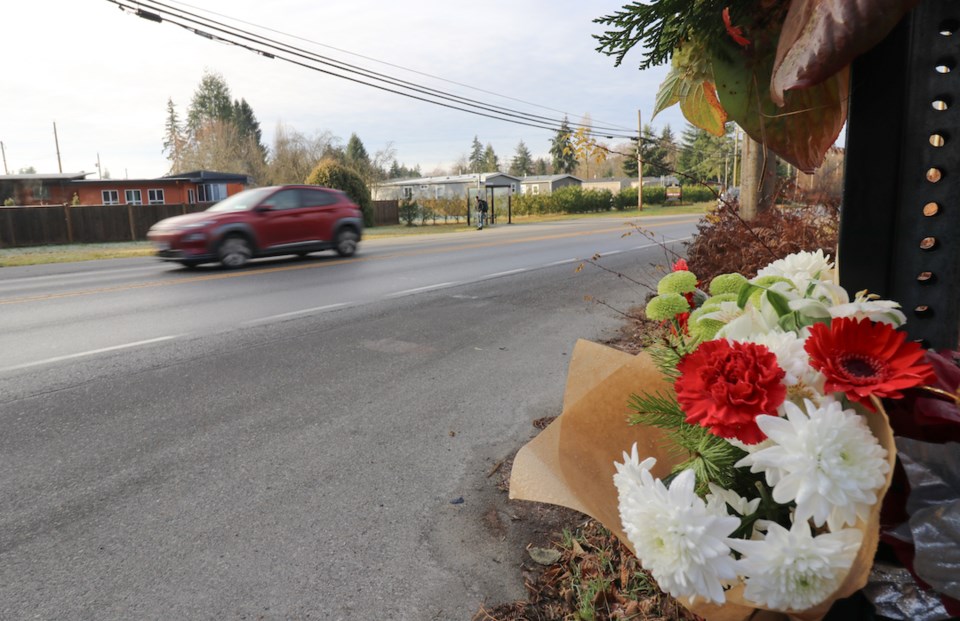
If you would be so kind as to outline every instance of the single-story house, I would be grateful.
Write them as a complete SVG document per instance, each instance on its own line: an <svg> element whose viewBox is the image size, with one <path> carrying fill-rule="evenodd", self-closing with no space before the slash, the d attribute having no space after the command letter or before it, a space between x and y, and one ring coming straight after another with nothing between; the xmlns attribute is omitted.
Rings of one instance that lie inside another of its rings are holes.
<svg viewBox="0 0 960 621"><path fill-rule="evenodd" d="M534 195L543 194L549 194L563 187L574 186L580 186L583 180L568 174L561 174L559 175L547 175L525 176L520 180L522 195L530 194Z"/></svg>
<svg viewBox="0 0 960 621"><path fill-rule="evenodd" d="M248 175L207 171L194 171L151 179L85 179L90 173L37 174L27 175L0 175L0 202L12 197L15 206L32 206L74 203L74 195L78 204L84 205L151 204L187 204L216 202L245 189L251 183Z"/></svg>
<svg viewBox="0 0 960 621"><path fill-rule="evenodd" d="M583 181L582 184L583 190L608 190L615 195L620 193L623 189L635 187L636 179L626 178L602 178Z"/></svg>
<svg viewBox="0 0 960 621"><path fill-rule="evenodd" d="M473 197L479 194L487 197L490 191L508 191L511 195L520 189L520 178L498 172L487 173L415 178L392 180L380 183L370 188L374 200L429 199L461 199Z"/></svg>
<svg viewBox="0 0 960 621"><path fill-rule="evenodd" d="M644 187L664 187L680 185L680 181L676 176L670 175L662 176L647 176L643 177L643 183ZM637 187L637 182L634 180L631 185L631 187Z"/></svg>

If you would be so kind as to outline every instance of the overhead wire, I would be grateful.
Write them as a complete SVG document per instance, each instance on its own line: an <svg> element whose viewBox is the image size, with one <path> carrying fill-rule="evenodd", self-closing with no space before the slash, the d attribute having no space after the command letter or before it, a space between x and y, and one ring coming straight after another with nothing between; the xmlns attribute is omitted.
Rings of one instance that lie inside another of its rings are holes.
<svg viewBox="0 0 960 621"><path fill-rule="evenodd" d="M122 9L154 22L166 21L203 37L240 47L269 58L277 59L322 73L409 98L476 115L521 125L554 131L560 130L564 121L570 129L577 128L588 136L612 139L617 138L636 140L636 134L624 134L608 131L613 128L598 127L550 118L482 102L399 79L317 54L283 42L277 41L170 6L156 0L107 0ZM311 62L341 70L345 75L306 63ZM387 84L395 88L359 79L358 75L364 78ZM289 58L277 54L295 56Z"/></svg>
<svg viewBox="0 0 960 621"><path fill-rule="evenodd" d="M425 77L482 93L570 116L569 112L482 88L466 83L460 82L379 59L296 35L288 33L208 9L176 0L167 0L172 4L187 7L239 23L318 46L405 71ZM632 128L599 119L597 120L610 128L631 132Z"/></svg>

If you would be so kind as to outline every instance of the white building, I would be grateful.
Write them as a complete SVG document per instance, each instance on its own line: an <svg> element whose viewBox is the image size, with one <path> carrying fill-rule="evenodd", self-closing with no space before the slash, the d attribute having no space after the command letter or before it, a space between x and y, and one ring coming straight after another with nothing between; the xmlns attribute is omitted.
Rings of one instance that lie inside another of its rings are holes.
<svg viewBox="0 0 960 621"><path fill-rule="evenodd" d="M521 178L498 172L486 173L403 179L387 181L373 186L371 192L374 200L429 199L472 199L478 195L489 197L493 194L499 196L518 193L520 186Z"/></svg>

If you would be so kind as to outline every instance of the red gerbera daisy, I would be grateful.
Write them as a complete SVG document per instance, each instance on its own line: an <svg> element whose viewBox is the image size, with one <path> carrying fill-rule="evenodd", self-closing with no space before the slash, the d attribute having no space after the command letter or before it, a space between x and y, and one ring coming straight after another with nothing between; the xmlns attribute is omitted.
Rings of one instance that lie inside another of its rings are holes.
<svg viewBox="0 0 960 621"><path fill-rule="evenodd" d="M726 438L735 438L747 444L756 444L766 437L756 424L756 417L762 414L775 414L777 407L785 400L786 388L782 382L785 373L777 362L776 356L764 346L752 343L729 342L723 339L703 342L696 350L682 359L677 367L680 374L674 386L678 402L686 415L686 422L703 426L715 435Z"/></svg>
<svg viewBox="0 0 960 621"><path fill-rule="evenodd" d="M906 341L906 334L898 331L888 324L846 317L833 319L829 326L821 323L813 326L804 347L810 357L810 365L826 376L825 389L829 392L844 392L848 398L874 410L869 397L888 398L901 398L903 390L930 383L935 379L930 363L921 361L925 353L918 343Z"/></svg>

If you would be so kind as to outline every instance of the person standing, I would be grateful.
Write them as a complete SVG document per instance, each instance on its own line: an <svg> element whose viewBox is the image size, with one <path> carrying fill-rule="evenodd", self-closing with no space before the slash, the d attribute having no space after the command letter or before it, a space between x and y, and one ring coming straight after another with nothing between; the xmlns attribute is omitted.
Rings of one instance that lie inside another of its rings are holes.
<svg viewBox="0 0 960 621"><path fill-rule="evenodd" d="M488 208L487 202L478 194L476 198L477 228L477 230L482 230L484 225Z"/></svg>

